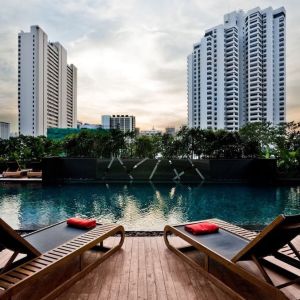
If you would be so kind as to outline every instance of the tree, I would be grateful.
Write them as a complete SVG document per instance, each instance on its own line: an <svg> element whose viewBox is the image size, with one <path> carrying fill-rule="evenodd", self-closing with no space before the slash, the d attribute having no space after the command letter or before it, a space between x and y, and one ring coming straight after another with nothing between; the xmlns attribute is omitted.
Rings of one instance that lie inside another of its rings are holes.
<svg viewBox="0 0 300 300"><path fill-rule="evenodd" d="M183 126L178 132L176 137L178 141L178 147L179 145L178 152L178 157L181 158L191 158L192 154L191 147L192 144L190 135L190 131L188 127L187 126Z"/></svg>
<svg viewBox="0 0 300 300"><path fill-rule="evenodd" d="M274 148L274 140L277 133L277 128L274 126L269 122L257 122L253 123L248 123L240 129L239 133L240 133L241 138L244 143L249 143L253 145L255 145L255 143L259 143L261 152L260 155L261 156L266 158L270 158L270 155L273 154L272 151Z"/></svg>
<svg viewBox="0 0 300 300"><path fill-rule="evenodd" d="M135 157L142 158L148 157L154 159L157 153L155 150L153 142L151 138L152 137L145 136L141 136L136 139L135 148Z"/></svg>

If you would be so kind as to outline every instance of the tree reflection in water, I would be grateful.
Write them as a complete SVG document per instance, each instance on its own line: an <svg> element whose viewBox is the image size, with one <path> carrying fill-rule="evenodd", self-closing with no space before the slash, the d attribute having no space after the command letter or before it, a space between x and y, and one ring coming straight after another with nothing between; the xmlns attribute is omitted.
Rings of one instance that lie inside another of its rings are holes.
<svg viewBox="0 0 300 300"><path fill-rule="evenodd" d="M173 183L165 184L153 183L115 184L74 184L55 186L44 186L37 184L20 185L16 184L3 184L0 188L0 216L12 226L17 229L34 229L60 221L72 216L93 217L103 222L114 222L123 224L127 230L163 230L164 225L168 223L173 224L215 217L237 224L247 226L268 224L279 213L292 214L300 213L300 187L289 187L257 186L234 184L216 184L186 185Z"/></svg>

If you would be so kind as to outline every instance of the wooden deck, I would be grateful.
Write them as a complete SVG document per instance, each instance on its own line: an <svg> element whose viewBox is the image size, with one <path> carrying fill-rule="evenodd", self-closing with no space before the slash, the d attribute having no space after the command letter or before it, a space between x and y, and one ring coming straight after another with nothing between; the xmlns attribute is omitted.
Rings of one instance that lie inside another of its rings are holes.
<svg viewBox="0 0 300 300"><path fill-rule="evenodd" d="M155 237L126 237L122 249L109 258L82 279L76 283L59 296L56 300L77 299L93 300L96 299L145 299L213 299L219 300L242 299L226 286L222 286L222 283L218 284L200 271L195 269L165 247L162 235ZM99 256L99 252L91 251L83 258L87 262ZM0 267L9 258L7 250L0 252ZM119 241L115 238L110 238L104 246L111 246ZM300 296L300 290L298 289L293 293L296 297L287 297L291 299L297 299L297 294ZM184 245L180 239L174 238L178 246ZM254 291L249 299L257 299ZM244 285L235 278L235 285Z"/></svg>
<svg viewBox="0 0 300 300"><path fill-rule="evenodd" d="M104 262L87 276L58 297L57 300L74 299L128 299L132 300L137 299L218 299L222 300L232 299L232 296L222 290L194 269L168 250L165 245L162 237L126 237L124 244L121 250Z"/></svg>

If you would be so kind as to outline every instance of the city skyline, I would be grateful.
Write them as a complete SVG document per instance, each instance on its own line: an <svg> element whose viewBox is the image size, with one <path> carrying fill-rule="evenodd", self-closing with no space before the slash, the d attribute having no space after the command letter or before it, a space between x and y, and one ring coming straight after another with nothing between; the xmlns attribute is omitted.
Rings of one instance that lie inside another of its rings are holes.
<svg viewBox="0 0 300 300"><path fill-rule="evenodd" d="M223 4L216 1L204 4L197 1L165 1L161 2L155 1L125 1L121 3L117 1L82 1L78 3L64 2L46 2L29 1L23 4L11 1L3 5L3 13L0 17L2 43L0 47L0 121L12 122L12 131L17 131L17 49L16 36L20 30L35 24L40 25L48 34L52 41L59 40L67 49L69 58L78 68L78 120L91 123L99 123L101 115L124 113L137 116L137 126L143 129L152 128L153 123L158 130L170 126L179 126L187 121L186 80L186 57L190 52L191 45L203 35L206 29L222 22L223 15L232 11L242 9L246 11L257 6L264 9L270 6L274 8L284 6L287 12L287 73L287 121L300 121L300 103L297 98L299 92L300 68L297 55L300 49L297 13L300 3L293 1L244 1L242 5L240 1L229 1Z"/></svg>

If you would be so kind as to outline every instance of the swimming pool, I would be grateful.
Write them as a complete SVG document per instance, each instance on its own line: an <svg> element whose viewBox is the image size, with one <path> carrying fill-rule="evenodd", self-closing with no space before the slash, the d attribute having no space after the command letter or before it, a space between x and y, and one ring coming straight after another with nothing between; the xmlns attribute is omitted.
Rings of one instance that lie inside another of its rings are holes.
<svg viewBox="0 0 300 300"><path fill-rule="evenodd" d="M268 223L276 216L281 213L290 214L300 213L300 186L289 187L257 186L234 184L208 184L198 185L136 183L132 184L74 184L58 186L43 186L39 184L31 184L21 185L15 184L0 184L0 216L15 229L32 230L60 221L72 216L79 215L85 217L93 217L105 222L116 222L124 225L126 230L163 230L164 225L168 223L173 224L215 217L243 226L249 226L264 225Z"/></svg>

